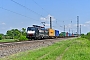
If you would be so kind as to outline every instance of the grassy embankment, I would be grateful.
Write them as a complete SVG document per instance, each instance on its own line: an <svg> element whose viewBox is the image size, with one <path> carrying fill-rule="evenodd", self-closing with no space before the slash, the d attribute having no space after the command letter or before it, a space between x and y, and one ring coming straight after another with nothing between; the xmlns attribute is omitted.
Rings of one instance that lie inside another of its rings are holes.
<svg viewBox="0 0 90 60"><path fill-rule="evenodd" d="M30 51L23 52L15 54L12 55L1 59L2 60L90 60L90 41L85 39L79 38L77 39L68 40L64 41L61 41L52 45L48 47L45 47L38 49Z"/></svg>
<svg viewBox="0 0 90 60"><path fill-rule="evenodd" d="M15 42L15 39L3 39L1 40L0 41L1 42Z"/></svg>

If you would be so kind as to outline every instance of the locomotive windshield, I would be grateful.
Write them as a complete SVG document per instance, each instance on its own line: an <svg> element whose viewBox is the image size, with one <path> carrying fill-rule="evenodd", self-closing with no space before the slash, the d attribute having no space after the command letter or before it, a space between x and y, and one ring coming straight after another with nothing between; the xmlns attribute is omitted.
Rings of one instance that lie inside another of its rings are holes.
<svg viewBox="0 0 90 60"><path fill-rule="evenodd" d="M39 29L44 30L45 30L45 27L42 27Z"/></svg>
<svg viewBox="0 0 90 60"><path fill-rule="evenodd" d="M28 26L27 31L35 31L35 28L33 27L29 27Z"/></svg>

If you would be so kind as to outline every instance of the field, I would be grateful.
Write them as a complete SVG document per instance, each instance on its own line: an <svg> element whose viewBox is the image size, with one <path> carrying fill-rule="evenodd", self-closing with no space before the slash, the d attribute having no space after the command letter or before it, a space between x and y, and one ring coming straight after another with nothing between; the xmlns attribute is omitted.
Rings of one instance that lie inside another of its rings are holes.
<svg viewBox="0 0 90 60"><path fill-rule="evenodd" d="M7 57L1 58L0 60L90 60L90 41L86 39L78 38L76 39L68 40L64 40L59 42L47 47L44 47L33 50L25 51L27 52L22 52L15 54L12 55Z"/></svg>

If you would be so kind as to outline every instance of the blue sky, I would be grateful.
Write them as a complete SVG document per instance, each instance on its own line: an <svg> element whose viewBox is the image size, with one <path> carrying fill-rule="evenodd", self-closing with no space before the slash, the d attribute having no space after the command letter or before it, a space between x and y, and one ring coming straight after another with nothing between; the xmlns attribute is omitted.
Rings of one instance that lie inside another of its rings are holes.
<svg viewBox="0 0 90 60"><path fill-rule="evenodd" d="M77 16L79 16L79 18L80 22L79 22L82 26L82 33L86 33L90 31L90 27L89 29L90 25L90 0L13 0L23 5L24 6L26 6L24 7L21 6L17 4L10 0L0 0L0 33L4 33L5 34L7 30L9 30L15 28L21 29L22 28L27 28L28 26L32 26L33 24L42 25L41 22L46 22L46 28L49 28L49 18L51 15L53 22L53 29L58 29L60 32L63 31L63 26L65 23L66 28L66 32L70 31L69 30L70 28L72 32L72 29L74 33L77 31L76 26L77 20ZM27 7L28 8L24 8L26 7ZM72 24L71 22L72 20ZM5 10L6 9L8 10ZM16 13L13 13L14 12ZM63 22L64 20L64 23Z"/></svg>

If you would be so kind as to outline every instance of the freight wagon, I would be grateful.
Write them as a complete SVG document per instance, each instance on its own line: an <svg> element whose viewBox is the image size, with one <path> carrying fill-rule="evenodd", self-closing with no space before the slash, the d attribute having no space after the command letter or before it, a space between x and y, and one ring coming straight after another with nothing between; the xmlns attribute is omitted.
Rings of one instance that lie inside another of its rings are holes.
<svg viewBox="0 0 90 60"><path fill-rule="evenodd" d="M73 32L72 34L67 32L61 32L59 36L63 38L64 37L74 37L74 36Z"/></svg>
<svg viewBox="0 0 90 60"><path fill-rule="evenodd" d="M49 33L48 36L49 34L49 38L54 38L55 36L55 30L53 29L48 29Z"/></svg>
<svg viewBox="0 0 90 60"><path fill-rule="evenodd" d="M66 37L66 32L61 32L59 36L62 37Z"/></svg>
<svg viewBox="0 0 90 60"><path fill-rule="evenodd" d="M67 31L66 33L66 37L68 37L69 36Z"/></svg>
<svg viewBox="0 0 90 60"><path fill-rule="evenodd" d="M55 38L58 38L59 36L59 31L57 30L55 30Z"/></svg>

